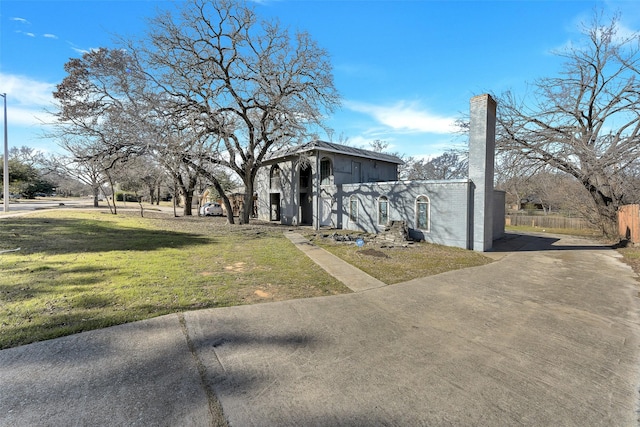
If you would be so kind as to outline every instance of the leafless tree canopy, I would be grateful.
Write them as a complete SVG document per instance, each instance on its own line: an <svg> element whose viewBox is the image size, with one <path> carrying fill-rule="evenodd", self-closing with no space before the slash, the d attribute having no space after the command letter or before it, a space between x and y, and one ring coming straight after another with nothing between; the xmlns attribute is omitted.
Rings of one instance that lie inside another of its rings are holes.
<svg viewBox="0 0 640 427"><path fill-rule="evenodd" d="M640 39L639 33L627 34L619 30L619 18L615 17L605 24L601 14L596 14L592 23L583 29L585 44L575 44L558 53L565 61L563 70L559 77L543 78L535 82L534 103L527 103L509 92L500 97L498 119L500 125L498 143L501 149L517 154L526 165L545 164L576 178L589 193L598 209L600 222L604 232L611 237L617 235L617 209L625 200L624 187L619 179L622 173L636 166L640 145L640 84L638 70Z"/></svg>
<svg viewBox="0 0 640 427"><path fill-rule="evenodd" d="M53 94L58 102L56 136L77 162L101 160L102 174L112 177L116 167L138 156L153 156L158 164L163 165L185 198L185 214L190 214L190 201L198 176L204 176L212 182L219 193L224 191L216 176L226 176L225 168L237 174L245 185L245 206L252 206L255 175L266 153L286 145L301 142L313 127L322 126L324 114L331 112L340 102L333 84L332 68L327 55L305 32L292 33L277 23L260 20L251 7L235 0L188 0L178 17L166 12L149 21L149 31L141 41L124 41L125 49L98 49L66 63L67 76ZM252 209L246 209L240 222L247 222Z"/></svg>
<svg viewBox="0 0 640 427"><path fill-rule="evenodd" d="M428 160L420 159L412 159L407 163L402 171L402 178L412 180L445 180L465 178L468 177L468 153L464 151L449 150L438 156Z"/></svg>
<svg viewBox="0 0 640 427"><path fill-rule="evenodd" d="M208 138L208 161L230 168L239 175L245 186L245 206L252 204L254 179L262 160L269 151L298 142L306 135L311 125L321 125L324 113L331 112L338 104L339 98L333 84L332 68L326 52L318 46L307 33L301 32L292 35L276 22L261 21L250 7L244 4L226 0L215 1L193 0L185 8L179 18L166 13L151 20L149 37L136 50L149 75L167 96L169 113L183 126L195 129ZM241 220L248 221L250 212L248 208Z"/></svg>

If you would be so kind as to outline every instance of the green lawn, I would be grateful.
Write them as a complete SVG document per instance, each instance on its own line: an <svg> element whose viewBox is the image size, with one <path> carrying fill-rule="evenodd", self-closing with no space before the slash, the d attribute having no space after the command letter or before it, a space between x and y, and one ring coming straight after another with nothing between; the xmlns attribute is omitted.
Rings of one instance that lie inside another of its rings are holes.
<svg viewBox="0 0 640 427"><path fill-rule="evenodd" d="M347 244L333 241L332 239L322 238L320 234L308 233L307 237L314 243L387 284L393 284L454 270L488 264L491 260L480 253L463 249L427 243L414 243L405 247L396 245L383 245L367 245L360 247L354 244ZM372 240L365 237L366 241Z"/></svg>
<svg viewBox="0 0 640 427"><path fill-rule="evenodd" d="M283 236L283 228L264 224L227 225L225 218L175 217L147 209L143 219L137 211L120 211L116 216L101 211L65 210L40 211L26 216L0 218L0 349L175 312L345 293L351 291L320 268ZM476 252L427 244L415 244L408 248L385 248L331 243L325 239L315 239L316 243L388 284L490 262L487 258Z"/></svg>
<svg viewBox="0 0 640 427"><path fill-rule="evenodd" d="M0 251L21 248L17 252L0 252L0 348L4 348L180 311L343 293L350 291L301 254L275 227L227 226L222 218L174 218L167 215L147 213L143 219L134 213L122 213L116 216L97 212L75 212L66 210L41 212L29 216L0 219Z"/></svg>

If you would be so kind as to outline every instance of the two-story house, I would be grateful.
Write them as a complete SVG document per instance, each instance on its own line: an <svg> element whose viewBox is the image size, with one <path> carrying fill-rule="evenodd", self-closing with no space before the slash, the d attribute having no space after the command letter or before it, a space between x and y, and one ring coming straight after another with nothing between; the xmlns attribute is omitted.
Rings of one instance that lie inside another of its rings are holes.
<svg viewBox="0 0 640 427"><path fill-rule="evenodd" d="M504 233L504 192L493 190L495 138L495 102L488 94L471 99L469 146L469 178L440 181L398 181L398 166L403 162L395 156L318 140L272 153L258 173L256 183L258 218L287 225L312 225L316 228L328 227L377 233L385 229L389 221L405 221L412 237L419 240L482 251L490 249L493 241Z"/></svg>

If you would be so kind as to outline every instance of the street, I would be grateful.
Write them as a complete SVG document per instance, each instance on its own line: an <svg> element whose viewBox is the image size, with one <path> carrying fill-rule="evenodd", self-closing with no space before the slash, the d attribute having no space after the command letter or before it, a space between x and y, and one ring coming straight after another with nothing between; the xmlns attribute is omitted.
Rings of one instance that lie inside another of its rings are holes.
<svg viewBox="0 0 640 427"><path fill-rule="evenodd" d="M11 199L9 205L9 210L8 214L45 209L49 209L63 207L76 207L84 205L92 206L92 199L61 199L57 198L48 200L46 199ZM1 200L0 217L4 214L4 201Z"/></svg>

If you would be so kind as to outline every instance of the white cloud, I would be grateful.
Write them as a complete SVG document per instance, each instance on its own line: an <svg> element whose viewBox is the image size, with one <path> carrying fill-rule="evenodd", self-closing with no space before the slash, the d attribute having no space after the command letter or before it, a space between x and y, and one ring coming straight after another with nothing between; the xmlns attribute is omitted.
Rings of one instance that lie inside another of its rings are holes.
<svg viewBox="0 0 640 427"><path fill-rule="evenodd" d="M0 93L7 93L7 113L9 126L32 126L41 125L43 121L51 121L47 118L48 114L43 110L52 106L53 102L53 98L52 93L55 89L55 84L35 80L27 77L16 75L0 73Z"/></svg>
<svg viewBox="0 0 640 427"><path fill-rule="evenodd" d="M94 48L84 49L77 47L78 46L71 42L68 42L72 50L81 55L99 50L99 48Z"/></svg>
<svg viewBox="0 0 640 427"><path fill-rule="evenodd" d="M53 39L58 39L58 36L57 36L53 34L43 34L43 37Z"/></svg>
<svg viewBox="0 0 640 427"><path fill-rule="evenodd" d="M425 110L415 103L411 103L404 101L400 101L392 105L377 105L352 101L346 101L344 104L346 108L372 116L375 120L384 125L397 131L402 131L416 133L448 134L455 131L455 118L435 115Z"/></svg>
<svg viewBox="0 0 640 427"><path fill-rule="evenodd" d="M79 54L84 55L85 53L89 53L89 50L82 49L78 48L72 46L72 50Z"/></svg>
<svg viewBox="0 0 640 427"><path fill-rule="evenodd" d="M23 24L29 24L31 23L27 20L23 18L17 17L11 17L10 20L22 23Z"/></svg>

